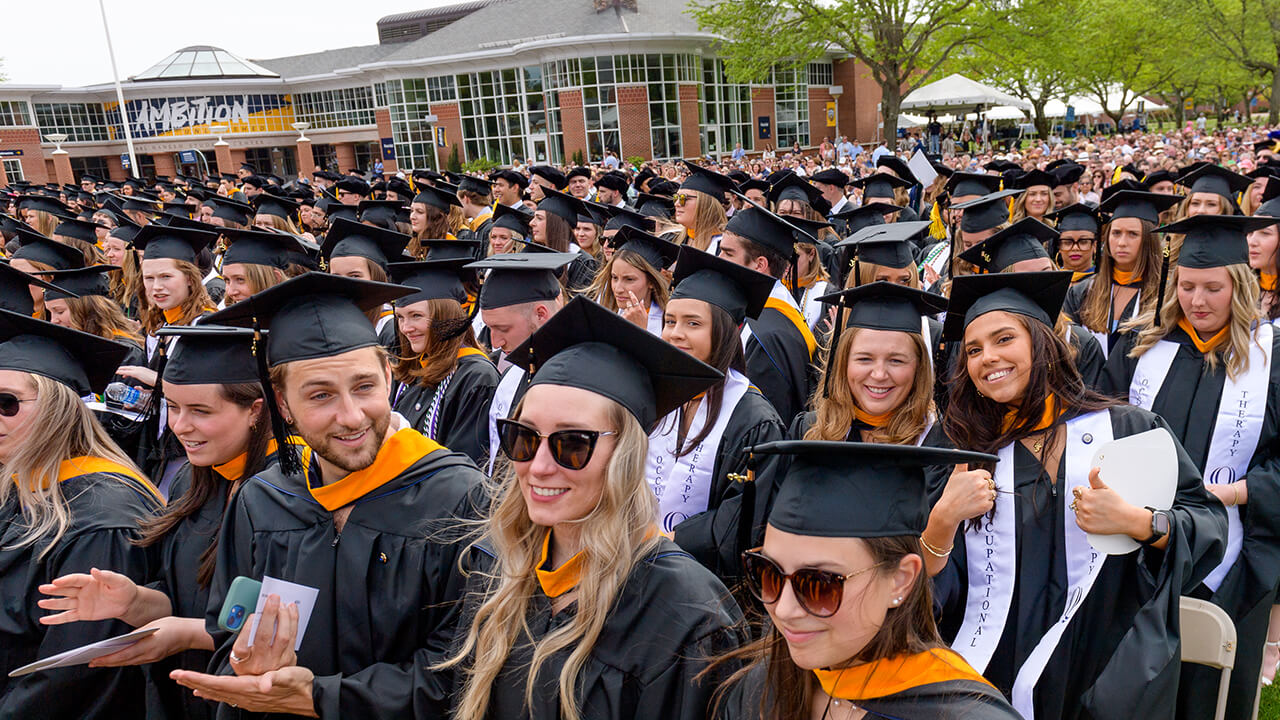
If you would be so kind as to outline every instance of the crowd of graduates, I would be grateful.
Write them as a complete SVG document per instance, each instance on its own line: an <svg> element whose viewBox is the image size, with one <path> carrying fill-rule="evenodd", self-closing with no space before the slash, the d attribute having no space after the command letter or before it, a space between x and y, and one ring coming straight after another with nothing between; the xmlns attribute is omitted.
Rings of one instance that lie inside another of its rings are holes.
<svg viewBox="0 0 1280 720"><path fill-rule="evenodd" d="M141 628L140 640L84 664L0 679L0 717L29 718L849 718L1207 718L1219 700L1216 671L1181 663L1180 598L1217 604L1234 622L1238 639L1225 716L1247 720L1280 664L1280 369L1274 363L1280 255L1280 130L1187 130L1035 143L1013 154L933 154L825 143L813 152L592 168L519 163L484 176L423 170L379 176L321 171L287 180L245 165L235 175L110 180L84 175L77 186L13 184L0 190L0 467L0 671ZM1130 504L1093 465L1100 446L1155 429L1176 450L1173 499L1159 507ZM228 630L223 605L241 579L278 579L316 590L306 609L270 593L239 630ZM1132 550L1109 554L1091 544L1094 536L1128 537Z"/></svg>

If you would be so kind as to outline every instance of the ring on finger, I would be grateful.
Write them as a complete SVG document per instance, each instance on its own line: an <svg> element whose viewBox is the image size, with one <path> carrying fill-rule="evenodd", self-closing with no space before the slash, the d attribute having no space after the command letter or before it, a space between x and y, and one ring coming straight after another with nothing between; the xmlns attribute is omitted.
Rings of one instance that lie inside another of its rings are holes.
<svg viewBox="0 0 1280 720"><path fill-rule="evenodd" d="M1069 507L1073 512L1077 512L1078 514L1078 510L1077 501L1074 500L1070 503Z"/></svg>
<svg viewBox="0 0 1280 720"><path fill-rule="evenodd" d="M997 498L997 493L994 489L990 491L991 493L991 502L995 502Z"/></svg>
<svg viewBox="0 0 1280 720"><path fill-rule="evenodd" d="M989 490L995 490L996 484L993 478L987 478L987 482Z"/></svg>
<svg viewBox="0 0 1280 720"><path fill-rule="evenodd" d="M230 662L238 664L245 662L248 658L242 658L238 656L232 650L229 654L229 658Z"/></svg>

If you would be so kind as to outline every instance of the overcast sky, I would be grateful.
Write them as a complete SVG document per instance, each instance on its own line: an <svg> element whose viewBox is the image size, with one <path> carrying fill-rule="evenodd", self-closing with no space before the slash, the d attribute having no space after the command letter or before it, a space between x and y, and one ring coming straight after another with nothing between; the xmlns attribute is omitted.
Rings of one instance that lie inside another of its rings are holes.
<svg viewBox="0 0 1280 720"><path fill-rule="evenodd" d="M308 0L304 2L233 0L218 2L158 4L132 0L105 0L121 80L141 72L179 48L194 45L214 45L247 59L279 57L377 42L376 20L386 15L451 4L456 0ZM0 41L0 71L9 83L77 86L111 82L112 76L98 0L63 0L53 3L25 0L4 0L3 23L8 30Z"/></svg>

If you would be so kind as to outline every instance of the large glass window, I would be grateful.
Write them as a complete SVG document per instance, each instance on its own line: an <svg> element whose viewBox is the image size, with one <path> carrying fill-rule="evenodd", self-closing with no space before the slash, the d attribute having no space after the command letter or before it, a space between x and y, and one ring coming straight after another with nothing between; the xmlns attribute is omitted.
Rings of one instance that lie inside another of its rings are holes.
<svg viewBox="0 0 1280 720"><path fill-rule="evenodd" d="M374 109L371 89L365 86L333 90L293 94L294 112L297 120L311 123L311 129L334 128L370 125L375 123Z"/></svg>
<svg viewBox="0 0 1280 720"><path fill-rule="evenodd" d="M809 146L808 74L804 68L795 68L775 67L772 72L772 81L775 91L775 118L777 145L779 149L787 148L798 142L802 146Z"/></svg>
<svg viewBox="0 0 1280 720"><path fill-rule="evenodd" d="M31 115L28 104L23 101L0 101L0 126L12 127L17 126L28 126L32 124L31 119Z"/></svg>
<svg viewBox="0 0 1280 720"><path fill-rule="evenodd" d="M833 84L833 66L831 62L814 62L808 64L808 85L818 87L827 87Z"/></svg>
<svg viewBox="0 0 1280 720"><path fill-rule="evenodd" d="M751 106L751 90L749 84L731 84L728 80L723 61L718 59L703 59L703 84L702 123L704 138L704 151L710 153L730 153L738 142L746 149L752 149L753 125Z"/></svg>
<svg viewBox="0 0 1280 720"><path fill-rule="evenodd" d="M442 92L440 78L389 80L383 85L392 123L392 135L395 145L398 166L407 169L437 168L436 155L430 125L423 119L431 113L430 105L433 94ZM452 78L448 77L447 87L452 91Z"/></svg>
<svg viewBox="0 0 1280 720"><path fill-rule="evenodd" d="M21 159L15 158L5 158L2 162L6 183L10 184L25 180L25 176L22 168Z"/></svg>
<svg viewBox="0 0 1280 720"><path fill-rule="evenodd" d="M105 157L71 157L70 162L73 175L77 180L85 174L91 174L96 176L101 180L106 180L109 176L108 166Z"/></svg>
<svg viewBox="0 0 1280 720"><path fill-rule="evenodd" d="M35 108L37 123L42 136L55 133L67 134L69 142L90 141L103 141L111 139L105 111L102 103L36 103Z"/></svg>

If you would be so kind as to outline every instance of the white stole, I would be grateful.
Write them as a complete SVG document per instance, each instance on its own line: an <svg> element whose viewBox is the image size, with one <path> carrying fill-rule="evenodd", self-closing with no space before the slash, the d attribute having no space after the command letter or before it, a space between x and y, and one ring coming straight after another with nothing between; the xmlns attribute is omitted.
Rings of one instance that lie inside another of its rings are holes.
<svg viewBox="0 0 1280 720"><path fill-rule="evenodd" d="M802 298L802 314L811 330L815 328L822 318L827 305L817 299L831 292L829 283L825 281L818 281L804 290Z"/></svg>
<svg viewBox="0 0 1280 720"><path fill-rule="evenodd" d="M1104 358L1108 358L1111 328L1106 331L1100 332L1089 331L1098 342ZM1133 310L1128 319L1137 318L1139 311L1141 296L1141 290L1135 298ZM1112 292L1111 306L1114 307L1114 286ZM1117 329L1123 321L1115 323Z"/></svg>
<svg viewBox="0 0 1280 720"><path fill-rule="evenodd" d="M1245 476L1260 438L1265 417L1274 327L1271 323L1261 323L1256 328L1256 335L1249 345L1249 365L1246 372L1233 381L1229 375L1225 379L1203 473L1205 485L1229 484ZM1129 390L1129 403L1150 411L1178 350L1179 344L1163 340L1156 343L1139 358ZM1216 592L1242 550L1243 530L1238 506L1228 506L1227 510L1228 524L1227 545L1222 562L1204 579L1204 584Z"/></svg>
<svg viewBox="0 0 1280 720"><path fill-rule="evenodd" d="M720 410L715 423L701 443L685 455L676 458L680 410L669 413L650 436L646 474L659 503L658 520L662 532L671 533L680 522L708 509L718 447L736 406L750 386L747 378L731 368L725 378ZM686 437L693 437L699 434L706 424L708 403L704 399L697 407Z"/></svg>
<svg viewBox="0 0 1280 720"><path fill-rule="evenodd" d="M1015 491L1014 442L999 450L999 462L993 475L998 493L995 505L995 517L984 516L980 528L965 530L964 537L967 558L968 584L965 617L952 647L980 672L985 671L1006 628L1017 578L1017 525ZM1034 719L1030 700L1036 683L1068 624L1087 596L1106 557L1088 544L1087 535L1079 528L1065 492L1077 485L1087 486L1093 452L1113 437L1109 410L1100 410L1066 422L1067 443L1062 457L1065 467L1062 487L1068 586L1063 615L1042 637L1017 673L1013 690L1015 707L1027 718Z"/></svg>
<svg viewBox="0 0 1280 720"><path fill-rule="evenodd" d="M664 324L664 310L655 302L651 301L647 322L647 328L650 333L658 337L661 337Z"/></svg>
<svg viewBox="0 0 1280 720"><path fill-rule="evenodd" d="M487 474L492 476L495 463L499 450L499 440L495 420L507 417L512 407L515 393L524 377L525 371L518 366L512 365L502 376L496 389L488 412L489 450L489 460L487 468Z"/></svg>
<svg viewBox="0 0 1280 720"><path fill-rule="evenodd" d="M381 338L381 335L388 322L394 322L395 318L394 314L389 314L378 318L375 327L375 331ZM388 308L384 304L384 309Z"/></svg>

